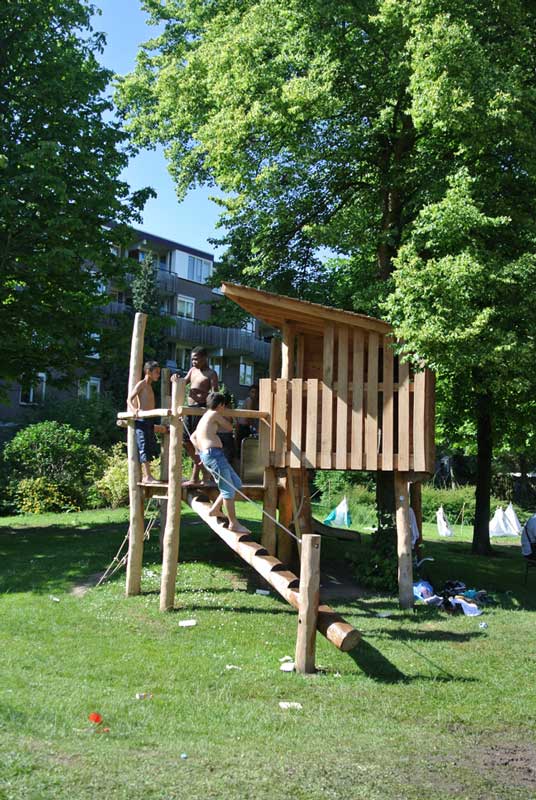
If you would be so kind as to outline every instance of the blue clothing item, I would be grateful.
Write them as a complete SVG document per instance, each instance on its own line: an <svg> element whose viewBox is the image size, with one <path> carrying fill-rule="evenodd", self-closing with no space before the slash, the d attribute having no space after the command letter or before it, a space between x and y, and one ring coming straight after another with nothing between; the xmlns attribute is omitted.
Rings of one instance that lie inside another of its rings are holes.
<svg viewBox="0 0 536 800"><path fill-rule="evenodd" d="M140 463L145 463L150 461L158 455L159 451L154 431L154 423L144 420L135 420L135 433Z"/></svg>
<svg viewBox="0 0 536 800"><path fill-rule="evenodd" d="M235 489L240 489L242 485L240 478L229 463L223 451L223 448L212 448L198 452L202 463L212 474L220 492L223 498L227 500L233 500L236 494Z"/></svg>

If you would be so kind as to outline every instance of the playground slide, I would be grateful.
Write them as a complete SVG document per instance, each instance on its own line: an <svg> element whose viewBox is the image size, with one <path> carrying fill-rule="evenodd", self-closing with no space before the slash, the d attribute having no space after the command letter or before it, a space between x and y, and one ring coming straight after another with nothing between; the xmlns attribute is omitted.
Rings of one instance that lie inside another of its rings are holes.
<svg viewBox="0 0 536 800"><path fill-rule="evenodd" d="M342 539L344 540L361 542L361 536L359 532L351 530L333 527L325 524L313 517L313 529L314 533L331 538Z"/></svg>
<svg viewBox="0 0 536 800"><path fill-rule="evenodd" d="M252 540L250 534L232 532L216 518L209 515L210 503L202 502L194 491L187 492L186 501L204 522L235 552L259 573L294 608L299 609L299 578L275 557L270 555L263 546ZM339 649L345 652L354 649L362 635L327 605L319 605L317 627L320 632Z"/></svg>

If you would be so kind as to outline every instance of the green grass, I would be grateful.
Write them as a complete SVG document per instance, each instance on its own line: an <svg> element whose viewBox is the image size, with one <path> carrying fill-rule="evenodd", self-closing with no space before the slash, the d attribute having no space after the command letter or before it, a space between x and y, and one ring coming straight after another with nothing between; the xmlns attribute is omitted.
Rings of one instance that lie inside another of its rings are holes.
<svg viewBox="0 0 536 800"><path fill-rule="evenodd" d="M498 603L479 618L453 617L421 606L412 615L399 612L395 598L372 596L333 605L365 635L353 654L341 654L319 635L316 650L321 673L309 678L280 672L279 658L293 654L297 614L277 596L256 596L253 573L188 510L183 513L176 611L168 615L158 612L159 562L157 534L146 546L142 596L125 599L122 570L111 582L78 598L70 593L72 585L107 566L126 534L125 510L0 519L1 596L0 729L0 798L40 800L106 798L182 799L351 800L460 799L525 800L536 797L535 703L533 690L536 575L531 574L526 588L518 543L500 542L498 558L489 560L470 556L469 533L445 541L425 530L430 580L457 578L493 593ZM324 563L344 559L349 543L323 542ZM92 710L101 713L110 733L94 734L87 718ZM279 700L299 701L302 710L280 710ZM195 617L196 627L180 628L178 622ZM153 699L135 700L136 692L152 692ZM251 507L239 509L245 519Z"/></svg>

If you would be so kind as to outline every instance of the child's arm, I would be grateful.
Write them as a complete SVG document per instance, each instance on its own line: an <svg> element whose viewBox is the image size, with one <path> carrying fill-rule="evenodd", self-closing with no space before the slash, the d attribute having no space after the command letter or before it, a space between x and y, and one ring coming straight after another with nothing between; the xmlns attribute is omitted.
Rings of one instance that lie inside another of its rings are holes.
<svg viewBox="0 0 536 800"><path fill-rule="evenodd" d="M221 413L217 413L216 418L217 426L225 431L229 432L233 432L233 425L232 421L225 418Z"/></svg>
<svg viewBox="0 0 536 800"><path fill-rule="evenodd" d="M141 405L140 401L139 394L144 384L144 380L140 380L135 386L128 396L127 401L127 407L131 412L135 413L140 410ZM137 398L137 406L133 403Z"/></svg>

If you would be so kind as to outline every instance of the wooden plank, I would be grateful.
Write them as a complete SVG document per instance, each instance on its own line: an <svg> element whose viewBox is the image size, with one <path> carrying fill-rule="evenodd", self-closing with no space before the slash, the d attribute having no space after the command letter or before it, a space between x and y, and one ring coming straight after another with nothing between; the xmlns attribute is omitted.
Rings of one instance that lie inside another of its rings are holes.
<svg viewBox="0 0 536 800"><path fill-rule="evenodd" d="M128 597L141 593L141 578L143 555L144 531L144 514L143 491L139 485L140 477L140 465L135 433L135 423L131 422L128 426L127 446L129 492L129 511L130 515L129 544L125 592ZM143 363L144 337L147 315L140 313L136 313L134 321L130 357L128 389L128 395L141 378Z"/></svg>
<svg viewBox="0 0 536 800"><path fill-rule="evenodd" d="M318 411L318 401L319 381L316 379L310 379L305 382L307 395L306 418L306 432L305 455L304 467L308 468L315 469L317 464L317 445Z"/></svg>
<svg viewBox="0 0 536 800"><path fill-rule="evenodd" d="M413 408L413 469L416 471L424 471L426 467L426 399L425 395L426 387L426 377L425 372L417 372L414 377Z"/></svg>
<svg viewBox="0 0 536 800"><path fill-rule="evenodd" d="M291 493L292 488L286 476L283 480L283 485L279 488L278 497L278 521L285 528L290 530L293 522L293 506L294 502ZM289 535L282 527L278 527L277 532L277 556L283 563L291 565L297 560L297 545L296 540Z"/></svg>
<svg viewBox="0 0 536 800"><path fill-rule="evenodd" d="M259 436L259 457L260 461L265 467L269 465L270 461L270 453L272 418L272 380L268 379L259 380L259 410L270 415L268 419L263 419L259 420L258 434Z"/></svg>
<svg viewBox="0 0 536 800"><path fill-rule="evenodd" d="M274 467L267 467L264 472L264 487L263 510L267 513L262 516L262 526L261 543L271 555L275 556L277 549L277 538L276 521L278 490L276 473Z"/></svg>
<svg viewBox="0 0 536 800"><path fill-rule="evenodd" d="M174 605L179 548L182 495L181 481L182 477L183 429L180 419L175 413L171 420L170 429L169 474L167 495L168 499L167 517L163 540L163 557L161 578L160 611L169 611L173 609ZM174 376L172 383L172 407L173 411L184 402L184 398L186 387L185 379Z"/></svg>
<svg viewBox="0 0 536 800"><path fill-rule="evenodd" d="M426 409L425 413L426 425L425 439L426 457L426 472L434 475L435 467L435 374L429 370L426 370L426 387L425 391L426 401Z"/></svg>
<svg viewBox="0 0 536 800"><path fill-rule="evenodd" d="M281 377L281 340L277 335L271 338L269 366L269 376L272 380Z"/></svg>
<svg viewBox="0 0 536 800"><path fill-rule="evenodd" d="M313 534L306 534L302 539L300 570L298 626L295 656L295 667L297 672L303 674L311 674L315 672L315 649L320 587L320 536Z"/></svg>
<svg viewBox="0 0 536 800"><path fill-rule="evenodd" d="M287 448L287 404L288 382L286 379L277 379L275 382L276 389L274 401L274 466L286 467L285 463Z"/></svg>
<svg viewBox="0 0 536 800"><path fill-rule="evenodd" d="M383 340L383 384L382 388L383 398L382 433L382 460L381 469L390 471L394 469L394 392L393 388L394 374L394 354L390 343L391 339L386 336Z"/></svg>
<svg viewBox="0 0 536 800"><path fill-rule="evenodd" d="M363 422L364 416L363 411L364 389L364 336L362 332L356 330L353 334L353 359L352 392L351 431L351 443L350 466L351 470L360 470L363 466Z"/></svg>
<svg viewBox="0 0 536 800"><path fill-rule="evenodd" d="M368 470L376 470L378 463L378 373L379 339L378 334L370 332L368 342L368 366L367 389L367 411L365 431L365 444L366 466Z"/></svg>
<svg viewBox="0 0 536 800"><path fill-rule="evenodd" d="M295 372L295 325L291 322L285 322L281 328L282 334L282 345L281 354L282 358L281 367L281 377L285 379L293 379Z"/></svg>
<svg viewBox="0 0 536 800"><path fill-rule="evenodd" d="M297 336L296 359L296 364L295 373L296 377L300 378L304 378L305 354L305 337L302 333Z"/></svg>
<svg viewBox="0 0 536 800"><path fill-rule="evenodd" d="M290 380L291 394L291 420L290 449L289 466L292 468L300 468L302 460L302 452L303 400L303 381L300 377Z"/></svg>
<svg viewBox="0 0 536 800"><path fill-rule="evenodd" d="M395 483L395 500L397 535L398 569L399 604L402 609L412 609L414 604L413 591L413 575L410 520L409 515L409 495L407 477L406 473L396 471L394 475Z"/></svg>
<svg viewBox="0 0 536 800"><path fill-rule="evenodd" d="M410 393L409 389L410 383L409 366L407 362L399 361L399 378L398 401L398 470L402 472L410 470Z"/></svg>
<svg viewBox="0 0 536 800"><path fill-rule="evenodd" d="M336 428L335 468L339 470L346 470L348 466L348 373L349 355L348 350L349 332L347 327L339 327L338 332L338 369L337 373Z"/></svg>
<svg viewBox="0 0 536 800"><path fill-rule="evenodd" d="M335 330L333 325L327 325L325 329L323 348L323 373L322 396L321 452L320 467L326 469L332 469L332 449L333 427L333 389L334 336Z"/></svg>

